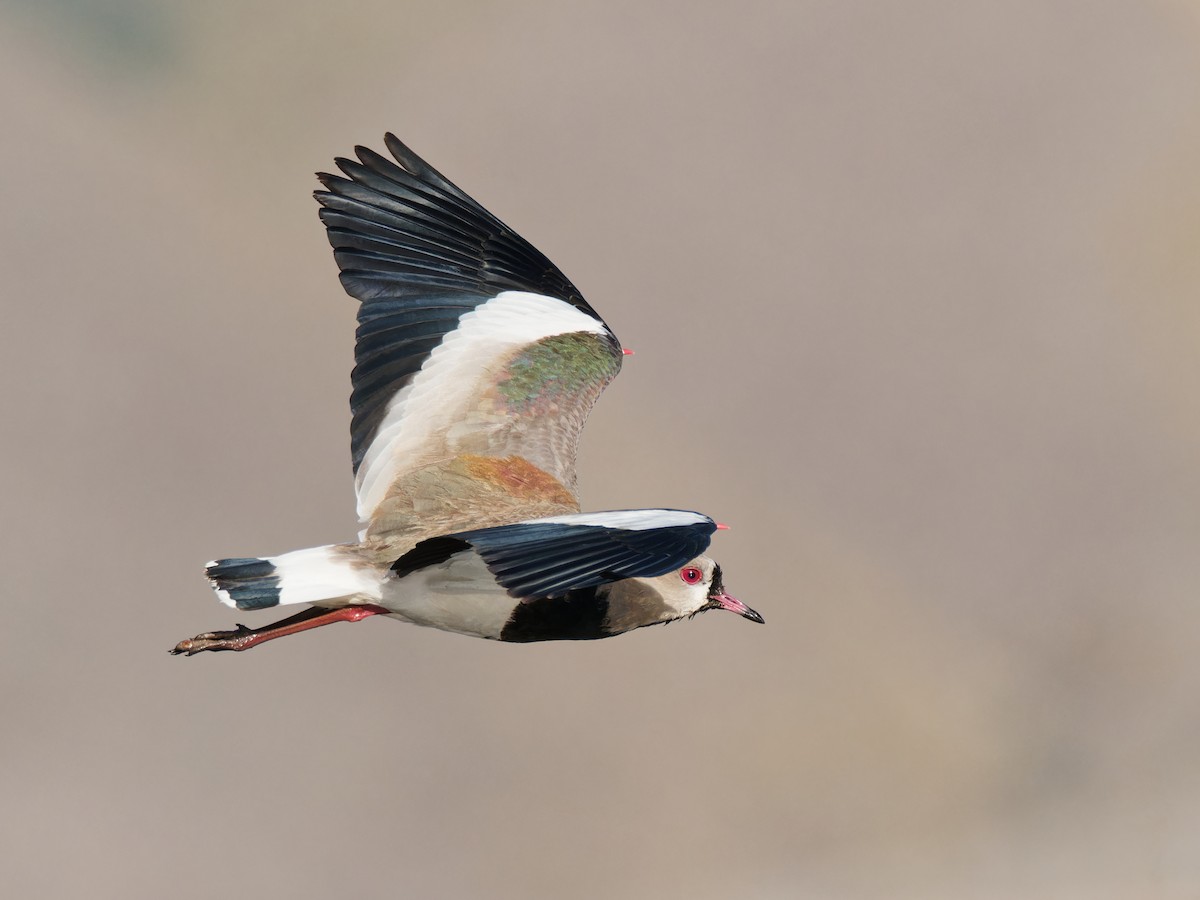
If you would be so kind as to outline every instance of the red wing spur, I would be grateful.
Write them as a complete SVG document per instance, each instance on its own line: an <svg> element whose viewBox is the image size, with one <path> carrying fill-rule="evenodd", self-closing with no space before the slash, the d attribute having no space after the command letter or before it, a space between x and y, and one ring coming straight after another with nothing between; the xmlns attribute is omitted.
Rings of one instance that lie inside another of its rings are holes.
<svg viewBox="0 0 1200 900"><path fill-rule="evenodd" d="M361 531L356 542L299 550L272 557L219 559L208 565L206 574L221 602L242 611L299 608L294 615L263 627L204 633L176 645L173 654L242 649L331 623L381 616L476 637L515 642L596 639L721 608L762 623L761 615L726 593L721 568L704 553L718 524L703 514L664 508L581 513L576 491L576 450L583 425L596 400L621 368L624 352L611 330L551 261L389 134L384 141L395 161L359 146L356 160L337 159L342 175L319 175L325 189L315 194L346 292L360 302L351 401L351 447Z"/></svg>

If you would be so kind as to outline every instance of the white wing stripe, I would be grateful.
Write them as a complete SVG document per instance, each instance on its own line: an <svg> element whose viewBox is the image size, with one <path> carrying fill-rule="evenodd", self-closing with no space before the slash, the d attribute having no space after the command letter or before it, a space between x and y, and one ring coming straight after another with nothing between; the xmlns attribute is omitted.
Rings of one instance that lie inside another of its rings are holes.
<svg viewBox="0 0 1200 900"><path fill-rule="evenodd" d="M642 530L693 525L712 522L709 517L696 512L667 509L638 509L574 514L530 520L521 524L546 524L587 525L630 530Z"/></svg>

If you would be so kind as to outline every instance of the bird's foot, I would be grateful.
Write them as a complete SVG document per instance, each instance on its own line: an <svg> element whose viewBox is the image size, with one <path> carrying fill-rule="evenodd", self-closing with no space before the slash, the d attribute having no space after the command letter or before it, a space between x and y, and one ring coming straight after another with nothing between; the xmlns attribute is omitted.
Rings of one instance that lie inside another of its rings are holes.
<svg viewBox="0 0 1200 900"><path fill-rule="evenodd" d="M238 623L235 630L202 633L192 638L181 641L169 652L173 655L186 655L190 656L203 651L241 651L254 645L255 641L256 631Z"/></svg>
<svg viewBox="0 0 1200 900"><path fill-rule="evenodd" d="M383 607L369 604L360 604L330 609L318 607L308 608L288 618L257 629L252 629L240 624L234 630L203 633L193 638L179 642L176 647L169 651L172 655L185 655L190 656L203 651L242 651L274 639L336 622L357 622L375 615L388 614L389 610Z"/></svg>

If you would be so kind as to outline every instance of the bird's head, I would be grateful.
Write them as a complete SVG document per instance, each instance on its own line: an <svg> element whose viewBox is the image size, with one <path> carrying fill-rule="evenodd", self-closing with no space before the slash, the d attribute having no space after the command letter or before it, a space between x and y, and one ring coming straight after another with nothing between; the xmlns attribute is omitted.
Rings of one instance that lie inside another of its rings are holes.
<svg viewBox="0 0 1200 900"><path fill-rule="evenodd" d="M700 555L679 568L653 579L663 601L675 614L673 618L689 617L709 609L725 609L757 623L764 623L764 618L760 614L726 592L723 582L721 567L708 557Z"/></svg>

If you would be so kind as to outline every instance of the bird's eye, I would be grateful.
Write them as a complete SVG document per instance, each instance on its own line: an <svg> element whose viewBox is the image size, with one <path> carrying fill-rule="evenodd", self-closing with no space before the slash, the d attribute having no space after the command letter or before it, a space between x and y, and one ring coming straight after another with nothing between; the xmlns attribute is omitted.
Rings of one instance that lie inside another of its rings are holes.
<svg viewBox="0 0 1200 900"><path fill-rule="evenodd" d="M686 567L680 570L680 576L685 583L692 585L699 583L702 579L703 575L700 569L693 567Z"/></svg>

